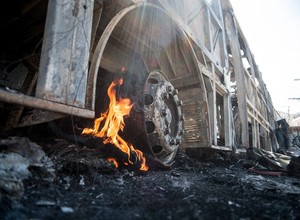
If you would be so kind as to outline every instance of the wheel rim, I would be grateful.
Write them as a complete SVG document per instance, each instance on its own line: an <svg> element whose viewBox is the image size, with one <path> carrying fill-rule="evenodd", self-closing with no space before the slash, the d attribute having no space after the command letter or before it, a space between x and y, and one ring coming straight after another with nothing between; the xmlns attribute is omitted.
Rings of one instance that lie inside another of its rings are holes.
<svg viewBox="0 0 300 220"><path fill-rule="evenodd" d="M163 164L167 165L171 164L175 156L179 146L182 142L183 136L183 120L184 120L181 109L182 102L178 99L178 92L167 79L161 71L152 71L149 75L147 80L146 80L144 92L144 114L145 128L150 146L153 153Z"/></svg>

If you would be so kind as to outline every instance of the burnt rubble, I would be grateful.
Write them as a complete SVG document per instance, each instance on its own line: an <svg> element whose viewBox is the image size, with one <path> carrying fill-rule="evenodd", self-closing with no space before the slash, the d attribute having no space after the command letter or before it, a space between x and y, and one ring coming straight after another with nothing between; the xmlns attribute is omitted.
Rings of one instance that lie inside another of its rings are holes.
<svg viewBox="0 0 300 220"><path fill-rule="evenodd" d="M277 176L264 175L248 172L249 161L245 159L233 160L222 153L217 154L214 160L200 162L181 152L177 154L175 162L170 169L142 172L124 167L118 169L111 163L107 162L98 150L76 145L65 140L53 138L46 139L37 144L26 138L15 137L1 140L1 195L0 210L2 219L127 219L216 219L220 218L229 219L298 219L300 215L300 179L283 173ZM10 167L10 177L3 175L5 168L3 161L6 157L16 168ZM8 189L3 187L9 183L3 178L11 178L10 186L15 181L23 186Z"/></svg>

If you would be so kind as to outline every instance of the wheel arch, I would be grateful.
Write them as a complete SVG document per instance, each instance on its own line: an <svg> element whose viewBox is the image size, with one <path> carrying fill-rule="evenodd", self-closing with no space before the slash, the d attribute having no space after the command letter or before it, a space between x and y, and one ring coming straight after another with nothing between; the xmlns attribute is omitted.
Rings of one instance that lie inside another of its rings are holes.
<svg viewBox="0 0 300 220"><path fill-rule="evenodd" d="M149 73L152 69L159 68L166 72L168 77L175 87L179 87L179 91L182 95L186 125L185 143L206 146L210 145L210 127L207 97L206 90L199 62L189 37L184 31L174 17L169 14L163 9L155 5L148 3L136 3L123 9L113 17L105 28L96 46L92 57L89 71L86 97L87 109L95 110L97 79L99 67L113 71L111 72L122 71L122 61L118 67L119 60L124 59L124 55L118 53L118 47L114 53L114 42L119 41L121 46L133 51L137 50L141 58L140 63ZM163 22L158 21L163 18ZM136 41L138 45L133 45ZM138 35L137 37L130 35ZM128 61L123 62L128 64ZM175 42L168 42L171 40Z"/></svg>

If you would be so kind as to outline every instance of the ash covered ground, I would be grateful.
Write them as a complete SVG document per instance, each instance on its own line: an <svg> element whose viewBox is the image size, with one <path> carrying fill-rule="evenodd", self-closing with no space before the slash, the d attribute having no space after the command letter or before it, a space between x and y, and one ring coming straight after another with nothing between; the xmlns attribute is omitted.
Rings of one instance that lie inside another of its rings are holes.
<svg viewBox="0 0 300 220"><path fill-rule="evenodd" d="M170 169L144 172L123 168L115 169L113 165L100 158L97 151L78 146L64 140L51 138L41 141L35 140L42 148L53 162L50 167L36 166L29 166L30 175L22 180L24 187L23 193L17 197L8 196L2 190L1 197L1 219L300 219L300 178L285 175L277 176L265 176L249 173L241 159L232 160L224 154L218 154L212 161L199 161L189 157L182 152L179 152L173 165Z"/></svg>

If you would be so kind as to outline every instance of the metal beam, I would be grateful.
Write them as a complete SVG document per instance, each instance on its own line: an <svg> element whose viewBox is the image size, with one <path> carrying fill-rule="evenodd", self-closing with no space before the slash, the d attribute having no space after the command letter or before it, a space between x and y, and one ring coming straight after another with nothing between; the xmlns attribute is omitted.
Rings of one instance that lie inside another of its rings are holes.
<svg viewBox="0 0 300 220"><path fill-rule="evenodd" d="M41 109L70 115L73 115L85 118L89 118L94 119L95 115L94 111L84 109L66 105L59 103L51 101L41 99L30 96L25 95L21 93L14 93L6 91L7 90L0 89L0 101L16 104L33 108Z"/></svg>
<svg viewBox="0 0 300 220"><path fill-rule="evenodd" d="M247 108L246 89L244 72L240 50L239 38L238 37L238 31L235 22L234 17L231 11L230 3L226 1L223 1L223 8L224 18L226 29L225 27L229 46L231 50L234 72L237 83L237 92L238 104L239 114L241 125L241 139L243 147L249 147L249 132L248 125Z"/></svg>

